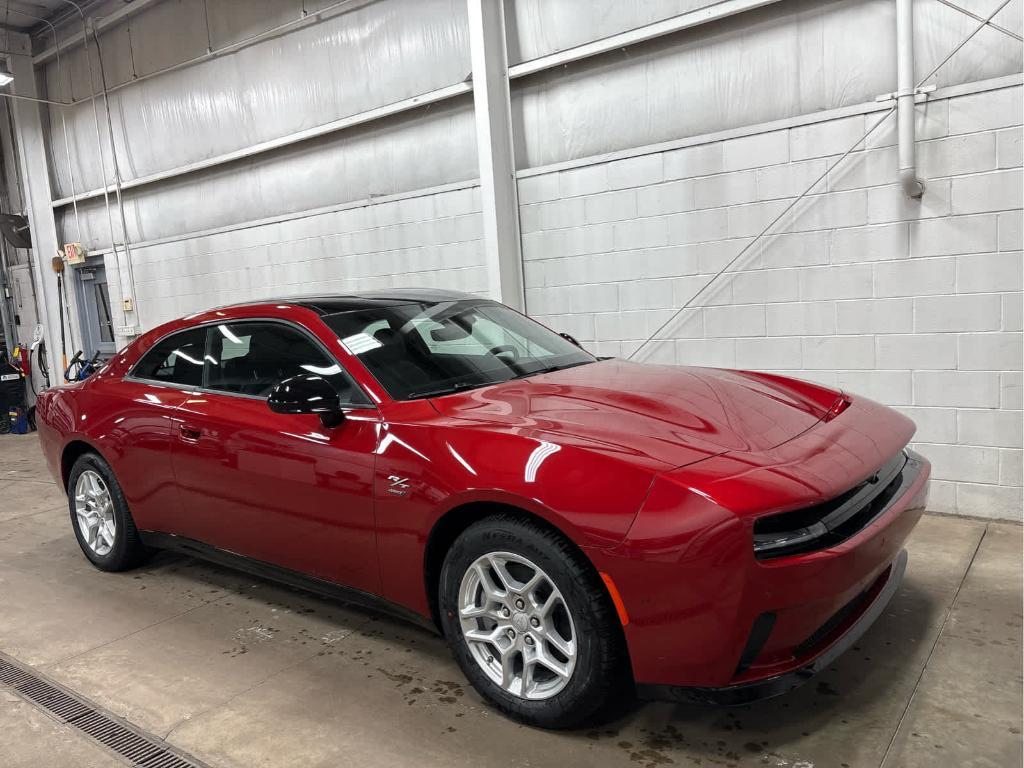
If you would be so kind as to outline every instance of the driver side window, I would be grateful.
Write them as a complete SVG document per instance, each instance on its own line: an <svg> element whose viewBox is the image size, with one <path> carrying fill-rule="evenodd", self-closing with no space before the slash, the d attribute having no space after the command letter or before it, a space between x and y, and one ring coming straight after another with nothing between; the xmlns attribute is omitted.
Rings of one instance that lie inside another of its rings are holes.
<svg viewBox="0 0 1024 768"><path fill-rule="evenodd" d="M324 377L338 392L341 403L363 405L370 404L365 395L336 361L332 360L314 341L303 332L282 323L259 321L243 321L212 326L208 329L209 337L207 356L207 389L258 397L267 397L277 384L286 379L300 375L315 374Z"/></svg>

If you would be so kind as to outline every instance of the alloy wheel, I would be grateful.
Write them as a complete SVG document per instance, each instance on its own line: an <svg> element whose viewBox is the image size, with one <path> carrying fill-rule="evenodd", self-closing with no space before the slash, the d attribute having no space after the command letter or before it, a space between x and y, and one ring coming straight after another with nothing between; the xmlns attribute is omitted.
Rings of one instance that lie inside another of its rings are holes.
<svg viewBox="0 0 1024 768"><path fill-rule="evenodd" d="M521 555L508 552L493 552L481 556L471 564L462 578L459 594L459 617L464 637L473 658L490 679L508 693L529 700L542 700L558 694L570 682L577 658L577 638L571 614L563 596L550 577L537 565Z"/></svg>
<svg viewBox="0 0 1024 768"><path fill-rule="evenodd" d="M93 470L85 470L79 475L75 488L75 509L77 522L82 538L93 552L99 556L105 556L110 552L114 544L116 535L116 524L112 499L107 485L101 476Z"/></svg>

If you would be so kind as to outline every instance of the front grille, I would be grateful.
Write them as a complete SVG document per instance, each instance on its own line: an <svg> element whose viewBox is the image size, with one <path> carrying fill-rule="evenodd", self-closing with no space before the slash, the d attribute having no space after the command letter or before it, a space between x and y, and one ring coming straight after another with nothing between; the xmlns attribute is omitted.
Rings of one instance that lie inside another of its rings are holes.
<svg viewBox="0 0 1024 768"><path fill-rule="evenodd" d="M852 617L860 613L875 597L884 585L891 571L891 567L885 570L871 585L847 603L834 614L819 628L795 648L793 654L795 658L799 659L812 651Z"/></svg>
<svg viewBox="0 0 1024 768"><path fill-rule="evenodd" d="M902 451L886 463L871 477L831 500L809 507L758 519L754 525L754 542L755 556L762 560L818 550L833 546L853 536L877 518L905 489L920 471L920 463Z"/></svg>

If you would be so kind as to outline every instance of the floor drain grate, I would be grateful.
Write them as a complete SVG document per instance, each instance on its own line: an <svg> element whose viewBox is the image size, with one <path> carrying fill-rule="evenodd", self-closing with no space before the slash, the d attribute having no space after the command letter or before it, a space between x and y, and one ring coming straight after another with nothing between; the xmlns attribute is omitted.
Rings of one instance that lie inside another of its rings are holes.
<svg viewBox="0 0 1024 768"><path fill-rule="evenodd" d="M78 730L95 740L130 764L142 768L207 768L203 763L172 748L161 740L124 722L88 701L52 683L30 669L24 667L0 653L0 684L9 688L16 694L39 707L57 720Z"/></svg>

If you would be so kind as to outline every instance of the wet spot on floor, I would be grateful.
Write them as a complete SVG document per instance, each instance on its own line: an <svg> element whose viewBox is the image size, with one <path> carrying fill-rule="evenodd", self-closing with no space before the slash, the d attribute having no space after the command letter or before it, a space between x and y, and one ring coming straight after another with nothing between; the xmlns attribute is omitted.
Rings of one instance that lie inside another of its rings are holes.
<svg viewBox="0 0 1024 768"><path fill-rule="evenodd" d="M632 762L641 764L646 768L656 768L656 766L674 764L674 760L668 756L654 749L643 749L629 753Z"/></svg>
<svg viewBox="0 0 1024 768"><path fill-rule="evenodd" d="M398 687L413 682L413 677L407 674L401 673L394 673L378 667L378 671L382 673L386 677L393 682L395 682Z"/></svg>

